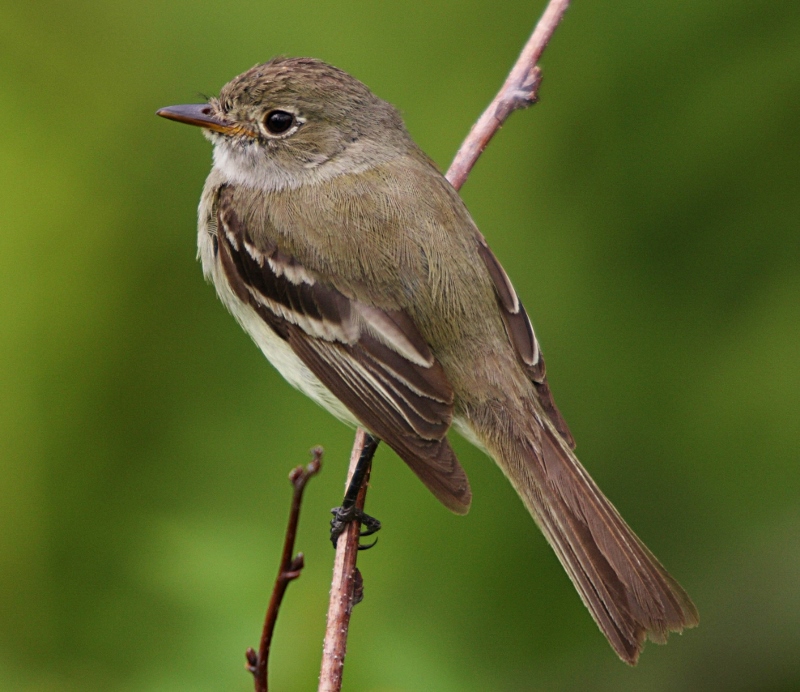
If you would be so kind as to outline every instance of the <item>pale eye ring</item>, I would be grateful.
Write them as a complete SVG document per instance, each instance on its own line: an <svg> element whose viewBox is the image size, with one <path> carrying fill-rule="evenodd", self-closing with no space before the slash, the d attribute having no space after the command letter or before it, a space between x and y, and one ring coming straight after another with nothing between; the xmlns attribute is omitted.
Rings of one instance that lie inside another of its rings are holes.
<svg viewBox="0 0 800 692"><path fill-rule="evenodd" d="M264 125L269 133L273 135L280 135L285 133L298 123L294 114L283 110L276 109L267 113L263 121Z"/></svg>

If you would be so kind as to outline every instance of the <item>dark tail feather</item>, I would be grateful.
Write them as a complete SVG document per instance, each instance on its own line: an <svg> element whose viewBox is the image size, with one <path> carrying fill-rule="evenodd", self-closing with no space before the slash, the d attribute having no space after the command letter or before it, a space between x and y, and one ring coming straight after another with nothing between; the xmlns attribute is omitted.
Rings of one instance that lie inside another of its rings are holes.
<svg viewBox="0 0 800 692"><path fill-rule="evenodd" d="M487 409L471 419L482 439L514 486L559 558L599 627L622 660L634 666L647 637L658 643L665 643L669 633L698 625L698 612L689 597L627 525L585 470L567 444L547 419L530 414L529 431L518 430L505 411ZM492 431L505 430L502 439Z"/></svg>

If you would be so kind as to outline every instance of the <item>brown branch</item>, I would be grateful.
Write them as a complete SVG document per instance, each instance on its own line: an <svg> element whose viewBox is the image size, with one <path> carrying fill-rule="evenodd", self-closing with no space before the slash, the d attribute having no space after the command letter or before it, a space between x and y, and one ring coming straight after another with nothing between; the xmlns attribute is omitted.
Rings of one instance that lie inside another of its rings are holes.
<svg viewBox="0 0 800 692"><path fill-rule="evenodd" d="M461 188L477 160L494 135L513 111L530 106L536 102L542 73L537 63L569 5L569 0L551 0L501 89L473 127L458 151L446 175L447 179L456 190ZM320 678L319 692L340 692L349 624L352 606L360 600L360 593L354 601L354 590L360 590L360 576L356 568L360 524L352 521L339 539L337 546ZM366 432L358 427L351 454L348 483L366 441ZM368 474L358 497L358 507L362 510L368 479Z"/></svg>
<svg viewBox="0 0 800 692"><path fill-rule="evenodd" d="M456 190L462 187L475 163L490 141L514 110L525 108L535 103L538 98L538 88L541 81L541 71L537 63L569 5L569 0L551 0L548 5L502 87L496 96L473 127L458 151L446 175L447 178Z"/></svg>
<svg viewBox="0 0 800 692"><path fill-rule="evenodd" d="M326 629L323 647L323 654L318 692L339 692L341 687L349 624L352 609L361 599L361 579L356 564L359 543L360 525L358 521L352 521L344 530L337 542ZM367 432L358 427L351 454L346 486L348 487L367 440ZM356 501L356 507L363 511L370 472L367 473Z"/></svg>
<svg viewBox="0 0 800 692"><path fill-rule="evenodd" d="M289 520L287 525L281 561L265 619L258 654L253 648L248 648L246 654L247 663L246 668L254 675L255 692L268 692L268 661L272 637L281 603L289 583L299 577L304 565L304 555L300 553L293 557L294 547L304 489L307 482L320 470L323 451L321 447L315 447L312 451L313 459L306 467L298 466L291 471L289 479L294 488Z"/></svg>

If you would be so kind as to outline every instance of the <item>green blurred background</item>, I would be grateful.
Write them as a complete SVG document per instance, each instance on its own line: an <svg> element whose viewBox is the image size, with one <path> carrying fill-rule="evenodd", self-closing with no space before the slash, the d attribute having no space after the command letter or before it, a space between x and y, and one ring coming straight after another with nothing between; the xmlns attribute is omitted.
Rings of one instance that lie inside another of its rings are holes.
<svg viewBox="0 0 800 692"><path fill-rule="evenodd" d="M497 0L333 3L216 0L69 2L3 0L0 27L0 182L0 494L0 690L249 690L243 651L256 643L277 563L290 496L287 474L318 443L327 450L324 472L309 488L297 548L306 552L307 569L289 591L277 628L272 664L274 690L315 690L333 552L327 538L328 508L339 502L352 433L284 384L203 282L195 257L195 211L211 154L199 131L155 118L157 107L200 100L240 72L276 54L317 56L348 70L402 109L412 135L443 169L515 59L545 3ZM345 677L347 690L800 690L800 467L797 462L800 392L800 2L665 1L597 3L578 0L545 53L541 104L512 118L484 155L462 192L475 218L508 270L536 323L556 397L578 440L580 457L626 518L694 597L702 625L663 647L648 645L636 670L620 663L599 633L555 558L495 465L458 438L454 443L475 488L473 511L465 519L448 514L389 450L379 451L368 505L385 524L377 549L361 555L367 598L354 613Z"/></svg>

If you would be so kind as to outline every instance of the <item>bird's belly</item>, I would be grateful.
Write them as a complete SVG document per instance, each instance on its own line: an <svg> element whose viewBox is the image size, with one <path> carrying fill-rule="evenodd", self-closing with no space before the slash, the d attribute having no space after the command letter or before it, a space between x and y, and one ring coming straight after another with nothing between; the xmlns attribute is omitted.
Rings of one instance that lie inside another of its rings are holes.
<svg viewBox="0 0 800 692"><path fill-rule="evenodd" d="M251 315L234 315L266 357L287 382L327 410L344 423L354 427L359 424L353 415L312 372L293 351L286 341L277 336L249 306L243 306Z"/></svg>

